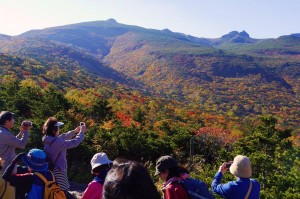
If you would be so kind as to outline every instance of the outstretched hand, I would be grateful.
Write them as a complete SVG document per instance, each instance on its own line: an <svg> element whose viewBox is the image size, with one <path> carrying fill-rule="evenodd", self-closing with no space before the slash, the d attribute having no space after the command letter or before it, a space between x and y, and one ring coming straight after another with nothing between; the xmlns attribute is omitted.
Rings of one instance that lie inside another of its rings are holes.
<svg viewBox="0 0 300 199"><path fill-rule="evenodd" d="M74 131L76 134L80 132L81 132L85 133L86 131L86 127L87 126L84 125L76 127L76 129L74 129Z"/></svg>
<svg viewBox="0 0 300 199"><path fill-rule="evenodd" d="M79 126L75 128L74 131L76 134L80 132L80 126Z"/></svg>
<svg viewBox="0 0 300 199"><path fill-rule="evenodd" d="M32 123L29 121L23 121L20 127L20 130L21 132L26 131L30 131L32 126Z"/></svg>

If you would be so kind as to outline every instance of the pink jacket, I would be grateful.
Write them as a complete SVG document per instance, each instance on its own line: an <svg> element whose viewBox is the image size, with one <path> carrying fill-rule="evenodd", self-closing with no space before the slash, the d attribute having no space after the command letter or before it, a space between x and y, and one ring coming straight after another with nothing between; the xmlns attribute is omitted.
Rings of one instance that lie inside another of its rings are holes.
<svg viewBox="0 0 300 199"><path fill-rule="evenodd" d="M80 199L102 199L103 185L101 183L94 181L93 181L89 183L88 186L84 192L82 198Z"/></svg>

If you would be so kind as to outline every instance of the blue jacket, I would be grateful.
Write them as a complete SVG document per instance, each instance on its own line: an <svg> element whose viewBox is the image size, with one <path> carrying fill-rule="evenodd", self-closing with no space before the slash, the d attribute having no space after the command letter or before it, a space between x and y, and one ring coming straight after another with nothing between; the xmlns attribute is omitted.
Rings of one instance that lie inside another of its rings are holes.
<svg viewBox="0 0 300 199"><path fill-rule="evenodd" d="M259 199L260 195L260 185L256 180L248 178L239 178L238 177L236 181L229 181L228 183L224 184L220 184L221 180L223 176L222 172L217 172L214 178L211 186L212 186L213 193L214 192L219 195L225 198L230 199L244 199L247 193L250 186L250 179L252 182L252 188L249 196L248 199Z"/></svg>

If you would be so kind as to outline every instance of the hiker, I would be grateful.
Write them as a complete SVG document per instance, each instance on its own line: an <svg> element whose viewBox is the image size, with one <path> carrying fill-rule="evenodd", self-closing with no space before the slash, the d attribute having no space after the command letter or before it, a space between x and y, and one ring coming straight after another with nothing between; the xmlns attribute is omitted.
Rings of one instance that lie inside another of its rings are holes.
<svg viewBox="0 0 300 199"><path fill-rule="evenodd" d="M158 175L161 180L163 180L163 187L164 199L189 199L188 193L187 192L184 188L179 182L181 179L181 174L186 173L188 172L185 168L178 166L178 165L176 160L170 156L165 155L167 156L161 156L156 162L156 170L155 175Z"/></svg>
<svg viewBox="0 0 300 199"><path fill-rule="evenodd" d="M47 156L48 161L49 165L49 170L52 170L58 184L62 190L64 190L67 196L69 195L68 190L70 187L67 174L67 158L66 160L67 149L73 148L78 146L84 139L84 133L86 132L86 128L85 124L81 126L76 127L75 129L70 131L66 133L60 134L59 128L65 123L59 122L55 117L49 117L43 126L43 136L42 140L44 145L44 150Z"/></svg>
<svg viewBox="0 0 300 199"><path fill-rule="evenodd" d="M102 198L103 186L105 179L106 176L111 167L111 165L112 161L108 159L107 155L105 153L101 152L100 153L96 153L91 160L91 165L92 169L91 172L94 176L94 177L93 181L89 183L87 188L86 189L83 194L82 199L100 199Z"/></svg>
<svg viewBox="0 0 300 199"><path fill-rule="evenodd" d="M156 170L155 175L159 175L160 179L164 180L163 187L164 199L187 199L185 198L194 199L201 199L199 198L213 199L215 198L212 193L208 190L208 186L200 180L196 179L190 177L188 170L183 167L179 166L178 165L176 160L170 156L166 155L167 156L162 156L157 160L156 165Z"/></svg>
<svg viewBox="0 0 300 199"><path fill-rule="evenodd" d="M38 176L34 175L34 172L38 172L44 176L47 180L53 180L51 172L47 170L48 166L46 159L46 155L43 150L37 149L32 149L27 153L20 153L14 158L12 162L7 168L4 173L2 177L13 186L17 188L19 193L17 199L27 199L44 198L44 182ZM21 160L28 168L28 173L20 174L16 174L12 171L16 168L17 163Z"/></svg>
<svg viewBox="0 0 300 199"><path fill-rule="evenodd" d="M103 188L103 194L102 199L130 199L160 199L160 195L157 190L146 168L138 162L119 158L115 160L114 159L112 167L108 173L105 180Z"/></svg>
<svg viewBox="0 0 300 199"><path fill-rule="evenodd" d="M260 184L255 180L250 178L252 173L250 160L248 157L241 155L237 155L234 159L231 165L225 166L229 163L223 163L214 177L213 181L211 185L214 192L219 195L225 198L236 199L242 199L246 198L253 199L258 199L260 196ZM220 184L221 181L224 174L228 169L229 166L230 173L234 175L237 178L236 181L231 181L224 184Z"/></svg>
<svg viewBox="0 0 300 199"><path fill-rule="evenodd" d="M14 126L15 121L14 118L14 114L8 111L2 111L0 114L0 155L2 167L2 169L0 172L0 176L3 176L2 175L5 170L15 157L16 156L15 151L16 148L24 149L28 141L29 136L29 132L31 128L32 123L29 121L23 121L20 127L20 133L16 136L13 135L10 131ZM15 192L14 187L11 186L10 183L6 183L1 177L0 180L0 195L4 199L8 199L15 198ZM17 172L16 168L14 168L13 172L15 173Z"/></svg>

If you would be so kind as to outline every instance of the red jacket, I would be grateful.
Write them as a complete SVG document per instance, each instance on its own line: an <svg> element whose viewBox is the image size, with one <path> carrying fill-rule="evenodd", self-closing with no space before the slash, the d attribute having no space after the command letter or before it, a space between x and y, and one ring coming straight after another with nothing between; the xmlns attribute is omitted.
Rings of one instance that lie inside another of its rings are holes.
<svg viewBox="0 0 300 199"><path fill-rule="evenodd" d="M164 199L189 199L189 197L187 193L181 184L178 183L178 180L180 179L175 178L171 178L165 183L164 184L163 190L164 194Z"/></svg>

